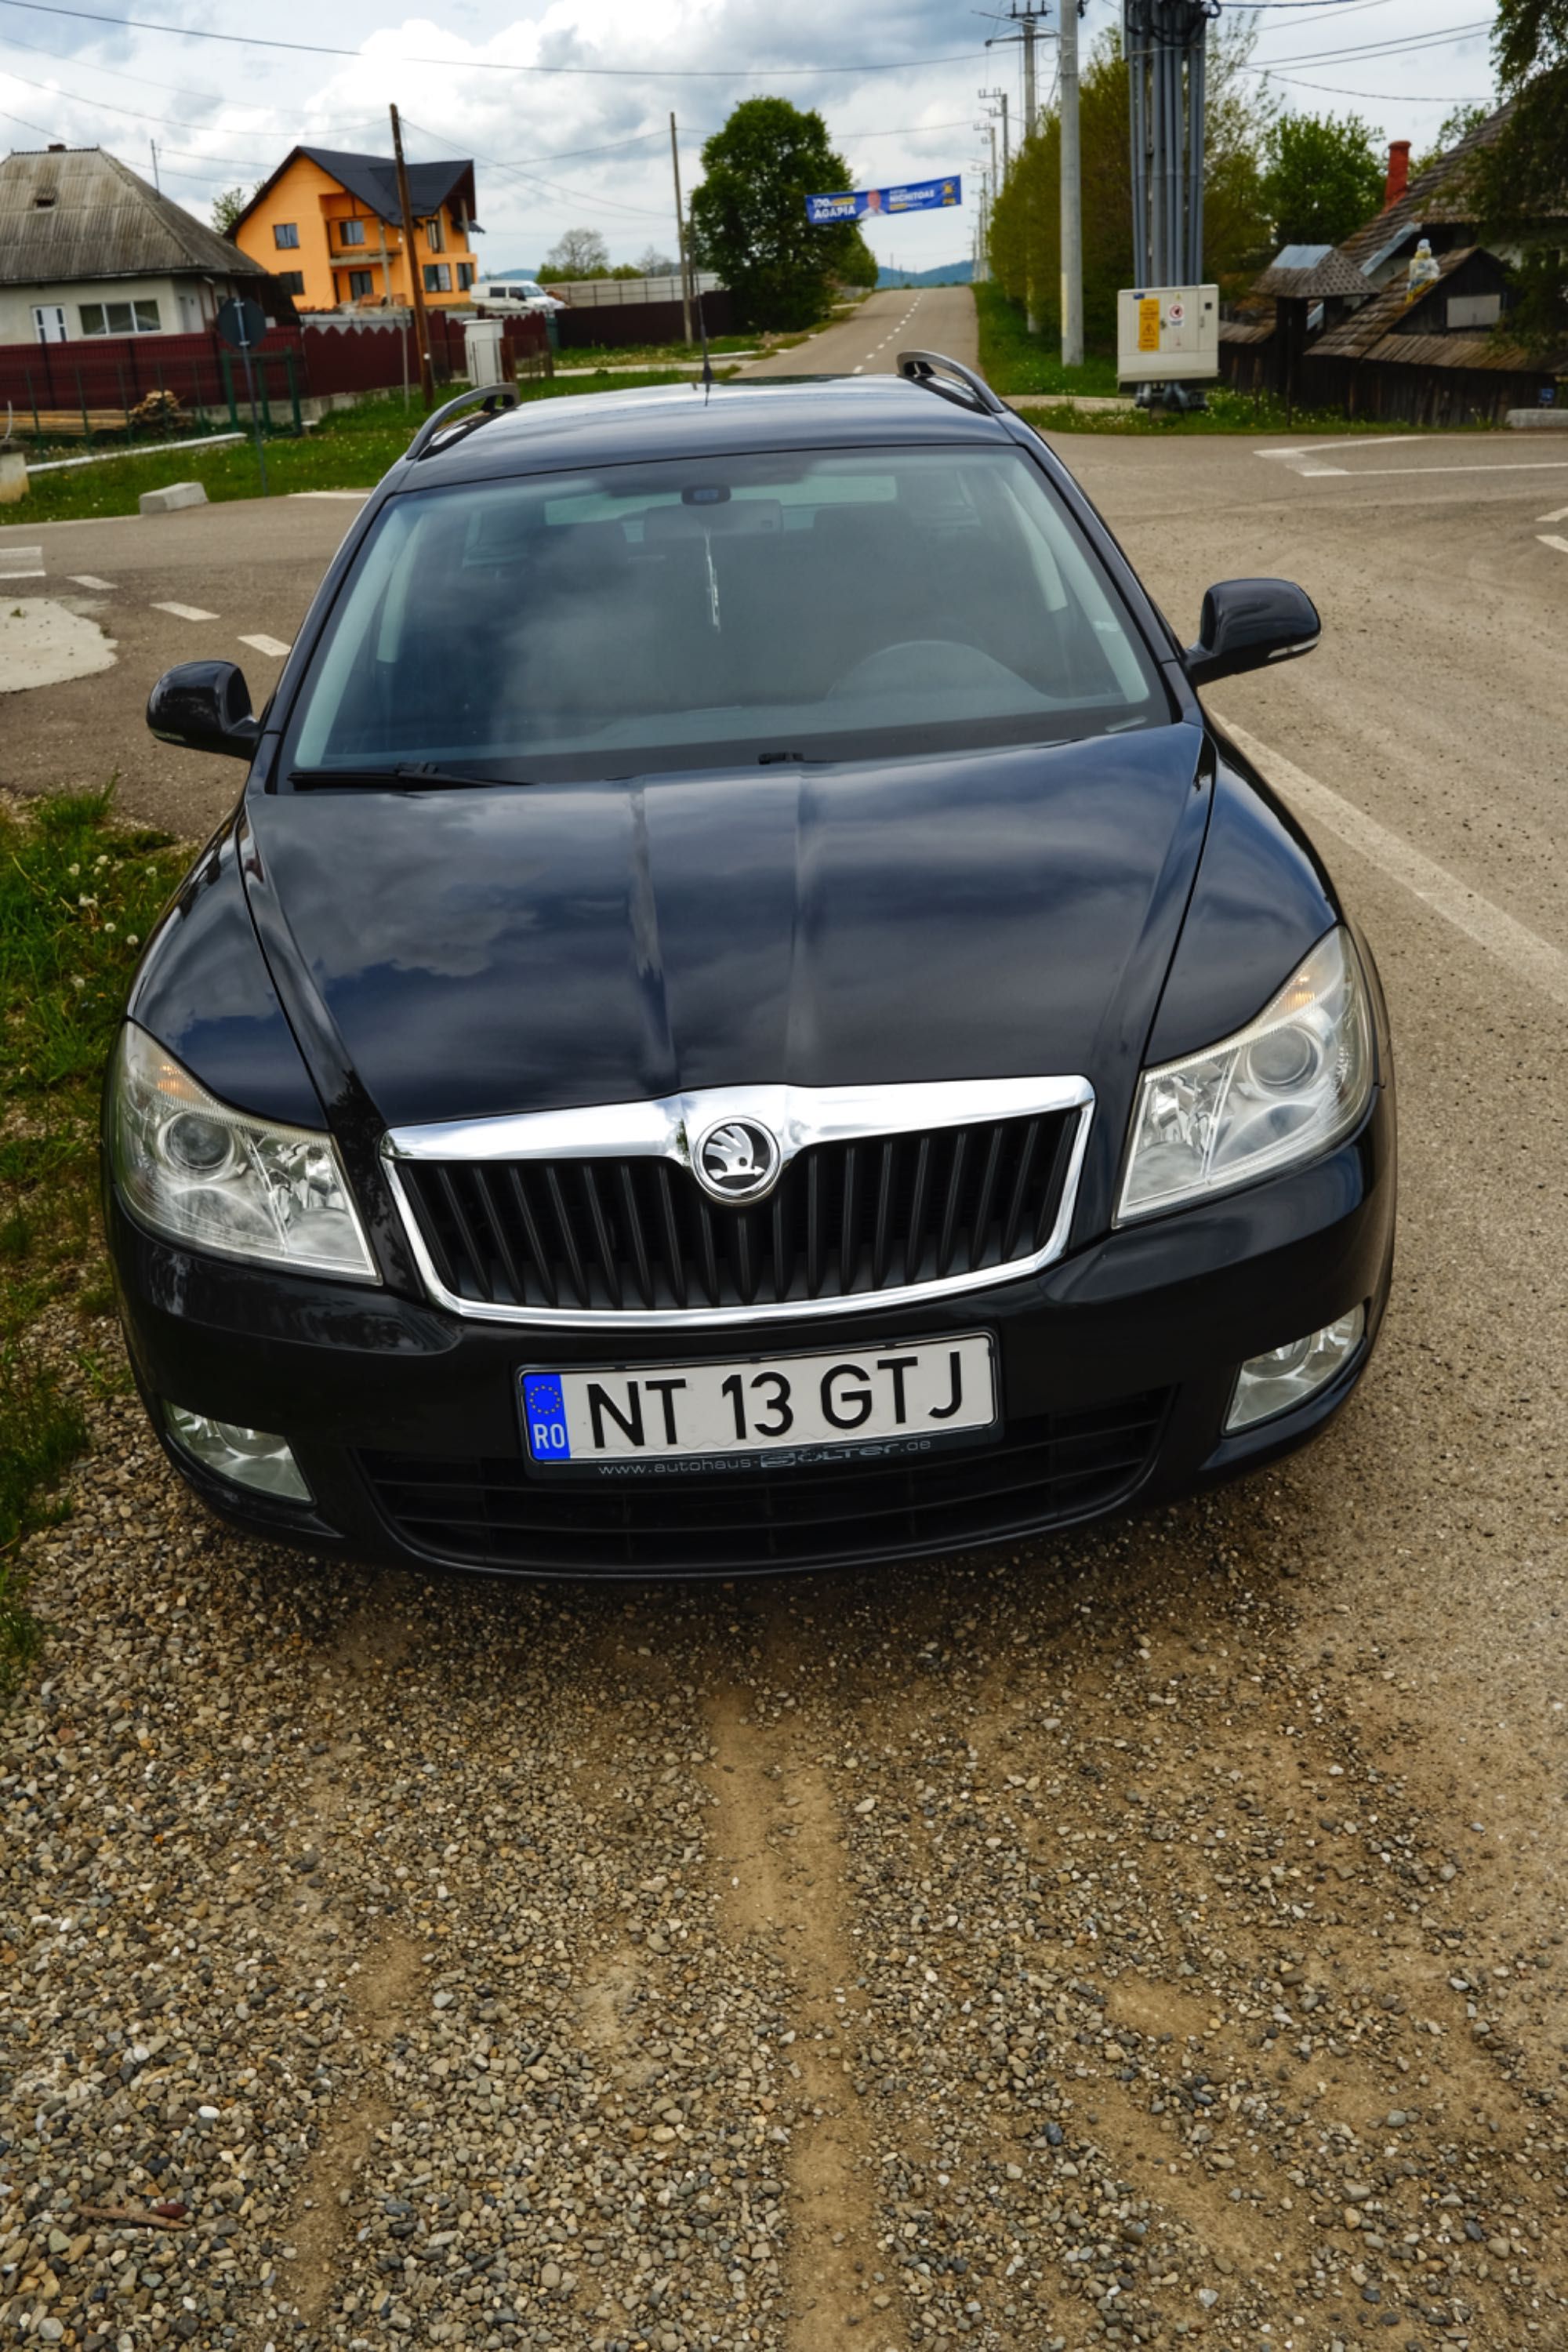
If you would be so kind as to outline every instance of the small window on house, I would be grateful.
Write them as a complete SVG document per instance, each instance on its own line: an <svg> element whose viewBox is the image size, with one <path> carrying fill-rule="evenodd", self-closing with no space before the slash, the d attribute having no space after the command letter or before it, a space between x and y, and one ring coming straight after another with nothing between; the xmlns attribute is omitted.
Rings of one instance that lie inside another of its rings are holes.
<svg viewBox="0 0 1568 2352"><path fill-rule="evenodd" d="M115 336L162 331L159 309L156 300L80 304L79 311L82 334L86 336Z"/></svg>
<svg viewBox="0 0 1568 2352"><path fill-rule="evenodd" d="M275 272L275 281L281 289L292 296L302 296L305 290L304 272L298 270Z"/></svg>
<svg viewBox="0 0 1568 2352"><path fill-rule="evenodd" d="M423 270L423 280L425 291L433 293L451 290L452 281L450 264L425 264Z"/></svg>
<svg viewBox="0 0 1568 2352"><path fill-rule="evenodd" d="M428 219L424 225L428 249L434 252L441 252L446 248L443 224L440 216L437 215Z"/></svg>
<svg viewBox="0 0 1568 2352"><path fill-rule="evenodd" d="M457 283L458 290L469 290L475 282L475 266L468 263L458 263L457 268Z"/></svg>
<svg viewBox="0 0 1568 2352"><path fill-rule="evenodd" d="M371 296L374 290L374 274L370 269L349 271L348 276L349 293L352 299L360 299Z"/></svg>
<svg viewBox="0 0 1568 2352"><path fill-rule="evenodd" d="M39 191L36 194L33 202L35 209L50 209L57 204L57 192L51 189Z"/></svg>
<svg viewBox="0 0 1568 2352"><path fill-rule="evenodd" d="M281 222L274 225L273 230L275 246L279 249L297 249L300 246L299 224L290 222Z"/></svg>
<svg viewBox="0 0 1568 2352"><path fill-rule="evenodd" d="M161 331L161 322L158 303L154 300L139 300L132 304L133 331L140 333L155 333Z"/></svg>
<svg viewBox="0 0 1568 2352"><path fill-rule="evenodd" d="M344 219L339 225L341 245L347 247L363 247L365 241L363 220L357 219Z"/></svg>
<svg viewBox="0 0 1568 2352"><path fill-rule="evenodd" d="M87 303L79 306L79 313L82 335L87 336L101 336L109 331L105 320L103 305L99 303Z"/></svg>

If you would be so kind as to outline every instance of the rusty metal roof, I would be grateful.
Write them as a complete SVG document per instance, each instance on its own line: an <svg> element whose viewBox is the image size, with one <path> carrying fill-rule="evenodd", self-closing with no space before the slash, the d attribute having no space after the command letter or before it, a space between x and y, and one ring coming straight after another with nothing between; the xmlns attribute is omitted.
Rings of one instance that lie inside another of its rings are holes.
<svg viewBox="0 0 1568 2352"><path fill-rule="evenodd" d="M192 274L222 278L261 278L267 273L256 263L102 149L15 152L0 163L0 284L36 284Z"/></svg>

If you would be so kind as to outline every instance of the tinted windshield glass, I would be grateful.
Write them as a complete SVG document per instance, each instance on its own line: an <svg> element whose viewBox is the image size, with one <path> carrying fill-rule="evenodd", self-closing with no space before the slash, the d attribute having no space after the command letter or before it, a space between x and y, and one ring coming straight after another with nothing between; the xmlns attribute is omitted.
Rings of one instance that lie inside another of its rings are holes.
<svg viewBox="0 0 1568 2352"><path fill-rule="evenodd" d="M772 759L835 760L1068 738L1163 720L1169 710L1149 657L1082 540L1025 452L902 449L748 457L479 483L399 498L384 509L314 660L286 748L290 768L313 772L426 765L500 779L575 778Z"/></svg>

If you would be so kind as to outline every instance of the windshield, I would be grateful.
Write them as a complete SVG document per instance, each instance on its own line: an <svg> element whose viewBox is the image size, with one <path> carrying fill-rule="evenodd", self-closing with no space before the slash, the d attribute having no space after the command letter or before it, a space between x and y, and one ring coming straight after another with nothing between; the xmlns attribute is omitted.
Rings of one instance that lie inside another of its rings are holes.
<svg viewBox="0 0 1568 2352"><path fill-rule="evenodd" d="M573 780L773 760L836 761L1067 739L1164 721L1170 711L1150 657L1078 530L1023 450L896 449L749 457L488 481L395 498L381 513L311 665L284 748L287 765L318 782L421 766L489 781Z"/></svg>

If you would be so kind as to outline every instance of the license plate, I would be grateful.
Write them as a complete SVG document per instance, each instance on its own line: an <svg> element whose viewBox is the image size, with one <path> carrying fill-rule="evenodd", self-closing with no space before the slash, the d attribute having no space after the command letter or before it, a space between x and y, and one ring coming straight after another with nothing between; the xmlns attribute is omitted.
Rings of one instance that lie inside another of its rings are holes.
<svg viewBox="0 0 1568 2352"><path fill-rule="evenodd" d="M998 1406L994 1339L984 1333L793 1356L590 1370L524 1370L518 1376L527 1456L533 1466L631 1477L673 1466L712 1469L805 1465L822 1460L914 1455L997 1426Z"/></svg>

